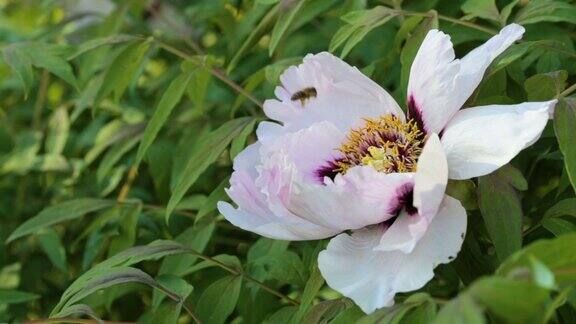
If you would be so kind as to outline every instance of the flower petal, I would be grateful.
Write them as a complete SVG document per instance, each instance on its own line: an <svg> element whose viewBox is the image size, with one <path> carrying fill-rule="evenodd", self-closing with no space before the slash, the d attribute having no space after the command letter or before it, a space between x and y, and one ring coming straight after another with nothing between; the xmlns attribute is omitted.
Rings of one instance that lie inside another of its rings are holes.
<svg viewBox="0 0 576 324"><path fill-rule="evenodd" d="M234 161L234 171L230 180L231 186L226 191L230 198L237 204L239 208L234 208L231 204L224 202L218 202L218 208L221 214L229 221L236 226L269 238L284 240L306 240L326 238L338 234L337 230L327 228L314 224L291 213L284 206L286 185L290 184L281 178L264 188L258 186L255 179L261 177L261 173L256 167L260 162L261 157L260 153L262 144L258 142L250 145L237 156ZM281 176L285 174L281 172L282 166L278 166L277 175Z"/></svg>
<svg viewBox="0 0 576 324"><path fill-rule="evenodd" d="M460 250L466 229L466 213L459 201L446 195L438 213L430 225L426 234L411 253L407 254L400 251L375 251L374 247L378 245L382 234L386 230L382 225L355 231L352 235L342 234L332 239L325 250L320 253L318 261L319 268L329 286L355 301L365 313L370 313L379 308L393 305L395 293L412 291L420 288L433 278L433 270L438 264L450 262Z"/></svg>
<svg viewBox="0 0 576 324"><path fill-rule="evenodd" d="M431 134L418 161L417 170L414 180L413 197L413 206L416 207L416 213L409 213L404 209L397 218L382 236L380 243L375 249L382 251L388 251L399 250L405 253L411 253L419 241L424 235L430 223L436 214L443 199L448 177L448 167L442 146L438 137L436 134Z"/></svg>
<svg viewBox="0 0 576 324"><path fill-rule="evenodd" d="M515 41L521 38L524 32L524 28L516 24L512 24L503 28L498 35L494 36L485 43L472 51L461 60L455 59L453 47L449 36L437 30L431 30L425 38L412 64L408 89L408 105L409 115L413 118L420 119L426 131L439 133L450 119L462 106L470 96L481 81L485 71L493 60Z"/></svg>
<svg viewBox="0 0 576 324"><path fill-rule="evenodd" d="M518 154L521 150L534 143L540 136L547 122L550 110L552 110L557 101L553 100L546 102L530 102L513 105L493 105L470 108L459 111L445 128L441 141L447 156L449 168L449 178L454 179L467 179L489 174L508 162Z"/></svg>
<svg viewBox="0 0 576 324"><path fill-rule="evenodd" d="M268 117L283 123L285 132L291 132L308 127L312 124L321 121L330 121L342 130L347 130L353 125L359 124L366 117L378 117L382 115L392 113L403 119L403 112L391 96L377 84L364 75L356 68L349 65L340 59L326 52L313 55L307 55L301 65L289 67L280 78L282 85L276 89L275 93L278 99L267 100L264 104L264 111Z"/></svg>
<svg viewBox="0 0 576 324"><path fill-rule="evenodd" d="M325 177L325 185L315 184L296 184L289 204L289 209L296 214L316 224L330 228L335 228L341 231L361 228L368 225L377 224L385 221L396 215L398 192L404 188L413 186L413 173L395 173L387 174L379 172L369 166L356 166L347 171L345 175L338 174L333 181Z"/></svg>

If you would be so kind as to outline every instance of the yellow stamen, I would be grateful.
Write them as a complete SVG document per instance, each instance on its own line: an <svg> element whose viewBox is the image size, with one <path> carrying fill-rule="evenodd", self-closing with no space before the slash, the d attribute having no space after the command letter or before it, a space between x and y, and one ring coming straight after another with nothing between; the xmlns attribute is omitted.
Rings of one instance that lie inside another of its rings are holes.
<svg viewBox="0 0 576 324"><path fill-rule="evenodd" d="M378 171L387 173L396 172L416 172L417 160L422 150L424 136L422 131L418 127L416 122L412 120L405 122L393 115L389 114L376 119L367 118L363 127L352 130L349 134L347 139L338 150L344 154L344 158L337 162L338 168L336 171L344 173L350 168L357 165L366 165L371 166Z"/></svg>

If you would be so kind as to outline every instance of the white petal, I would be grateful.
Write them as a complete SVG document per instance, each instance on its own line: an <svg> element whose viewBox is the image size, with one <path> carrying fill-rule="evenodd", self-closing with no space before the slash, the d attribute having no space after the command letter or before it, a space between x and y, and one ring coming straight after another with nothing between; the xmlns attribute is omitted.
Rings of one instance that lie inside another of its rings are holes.
<svg viewBox="0 0 576 324"><path fill-rule="evenodd" d="M344 131L355 125L359 125L364 117L378 117L385 114L394 114L403 119L403 112L392 98L386 91L355 68L329 53L324 52L314 55L307 55L304 59L302 64L288 68L280 78L282 86L277 88L275 92L278 100L267 100L264 104L264 111L268 117L283 123L285 132L291 132L308 127L316 122L329 121ZM316 95L305 100L291 99L295 94L307 88L314 88Z"/></svg>
<svg viewBox="0 0 576 324"><path fill-rule="evenodd" d="M449 171L449 178L454 179L467 179L489 174L508 162L518 154L521 150L534 143L540 136L548 120L549 112L556 105L556 100L545 102L530 102L514 105L492 105L465 109L458 112L445 128L441 141L447 156Z"/></svg>
<svg viewBox="0 0 576 324"><path fill-rule="evenodd" d="M370 313L379 308L393 305L395 293L412 291L420 288L433 278L433 270L438 264L450 262L460 250L466 228L466 212L458 200L446 196L438 213L430 225L426 234L409 255L399 251L375 251L374 247L378 245L381 236L385 229L382 225L357 231L351 235L342 234L332 239L326 250L321 252L318 260L319 268L329 286L355 301L365 313Z"/></svg>
<svg viewBox="0 0 576 324"><path fill-rule="evenodd" d="M387 220L396 215L397 200L399 191L403 191L405 187L411 188L413 184L413 173L395 173L387 174L379 172L369 166L358 166L352 168L344 175L337 175L333 181L327 178L325 180L325 185L314 184L296 185L289 204L289 210L316 224L330 228L336 228L341 230L356 229L373 224L377 224Z"/></svg>
<svg viewBox="0 0 576 324"><path fill-rule="evenodd" d="M462 106L470 96L481 81L486 70L493 60L515 41L522 37L524 28L516 24L511 24L502 29L499 34L491 38L484 44L473 50L461 60L455 59L453 48L449 36L437 30L430 31L424 40L412 64L408 89L409 110L412 117L418 117L422 119L426 131L439 133L450 119Z"/></svg>
<svg viewBox="0 0 576 324"><path fill-rule="evenodd" d="M383 251L388 251L399 250L405 253L410 253L414 249L418 242L424 235L431 221L436 214L443 199L448 177L448 167L442 146L436 134L431 134L428 139L421 155L418 160L417 171L415 175L413 193L413 204L417 211L417 213L412 214L404 210L398 217L391 226L382 236L380 243L375 249Z"/></svg>
<svg viewBox="0 0 576 324"><path fill-rule="evenodd" d="M414 194L414 205L418 210L419 214L429 221L432 219L437 212L444 195L444 193L448 179L448 165L446 156L443 148L437 135L433 133L429 137L418 161L415 179Z"/></svg>

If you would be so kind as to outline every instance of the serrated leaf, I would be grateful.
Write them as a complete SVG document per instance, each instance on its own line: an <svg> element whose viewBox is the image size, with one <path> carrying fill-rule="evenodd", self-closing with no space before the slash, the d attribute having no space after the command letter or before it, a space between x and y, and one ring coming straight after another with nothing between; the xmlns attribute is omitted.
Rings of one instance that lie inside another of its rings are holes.
<svg viewBox="0 0 576 324"><path fill-rule="evenodd" d="M89 213L113 206L116 202L110 200L106 200L89 198L82 198L68 201L52 206L48 207L32 218L23 223L10 235L6 241L8 243L19 238L33 233L43 228L65 221L77 218Z"/></svg>
<svg viewBox="0 0 576 324"><path fill-rule="evenodd" d="M177 182L172 192L166 211L166 221L168 222L170 215L179 202L184 196L187 191L204 171L215 161L230 143L246 126L252 119L247 117L230 120L210 133L203 142L198 144L195 150L186 163L180 178Z"/></svg>

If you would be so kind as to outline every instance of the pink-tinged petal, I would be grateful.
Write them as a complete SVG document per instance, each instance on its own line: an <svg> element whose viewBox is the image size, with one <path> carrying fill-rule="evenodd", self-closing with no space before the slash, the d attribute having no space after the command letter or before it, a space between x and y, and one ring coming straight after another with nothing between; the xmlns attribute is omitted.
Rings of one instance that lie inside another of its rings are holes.
<svg viewBox="0 0 576 324"><path fill-rule="evenodd" d="M231 204L220 201L217 206L220 213L229 221L234 225L245 230L250 231L265 237L278 240L287 240L291 241L308 240L312 240L326 238L337 234L337 232L306 222L288 222L282 219L276 219L270 220L254 214L249 213L239 208L234 208Z"/></svg>
<svg viewBox="0 0 576 324"><path fill-rule="evenodd" d="M359 125L364 117L378 117L382 115L392 113L403 119L403 112L389 94L373 81L364 75L356 68L351 66L331 54L325 52L314 55L307 55L304 59L302 64L288 68L280 78L282 86L276 88L275 93L278 99L267 100L264 104L264 112L270 118L280 122L284 125L283 132L292 132L308 127L316 122L329 121L345 132L351 127ZM303 90L308 90L307 95L303 96Z"/></svg>
<svg viewBox="0 0 576 324"><path fill-rule="evenodd" d="M369 166L357 166L350 169L343 175L339 174L333 180L325 178L325 184L296 184L288 208L294 213L316 224L330 228L336 228L341 230L356 229L369 225L381 223L395 216L397 212L399 194L404 188L413 186L413 173L395 173L387 174L379 172Z"/></svg>
<svg viewBox="0 0 576 324"><path fill-rule="evenodd" d="M374 249L379 243L382 235L387 229L383 226L376 226L356 231L352 235L346 234L341 234L331 240L326 249L320 253L318 261L319 268L329 286L344 295L354 300L364 312L370 313L379 308L393 305L395 293L412 291L420 288L433 278L433 270L438 264L450 262L460 250L466 230L466 212L458 200L446 196L437 215L433 219L426 233L411 253L406 254L400 251L378 251Z"/></svg>
<svg viewBox="0 0 576 324"><path fill-rule="evenodd" d="M449 178L454 179L467 179L489 174L508 162L522 150L536 141L540 136L548 120L549 111L553 109L557 101L553 100L546 102L530 102L513 105L493 105L470 108L459 111L445 128L441 141L447 157L449 169Z"/></svg>
<svg viewBox="0 0 576 324"><path fill-rule="evenodd" d="M280 194L271 197L264 194L256 185L251 175L246 170L238 170L233 172L230 182L232 186L226 191L229 196L238 206L238 209L225 202L218 202L218 208L221 214L229 221L236 226L269 238L284 240L306 240L326 238L334 235L339 232L317 225L300 218L292 214L285 209L281 208L282 204Z"/></svg>
<svg viewBox="0 0 576 324"><path fill-rule="evenodd" d="M284 134L265 144L261 151L263 158L263 162L270 164L270 168L277 168L281 161L279 156L275 156L280 152L287 163L291 164L297 171L300 180L323 184L323 178L318 176L318 170L324 165L329 162L337 160L341 155L337 150L341 143L345 139L346 134L342 132L335 126L332 123L324 121L312 125L308 128L302 129L293 133ZM267 163L268 157L273 159Z"/></svg>
<svg viewBox="0 0 576 324"><path fill-rule="evenodd" d="M524 32L524 28L516 24L512 24L503 28L499 33L477 48L460 60L456 59L449 36L437 30L430 31L424 40L412 64L408 89L408 105L409 115L414 118L420 118L426 131L440 133L448 121L463 105L481 81L486 70L492 61L515 41L521 38Z"/></svg>
<svg viewBox="0 0 576 324"><path fill-rule="evenodd" d="M229 221L236 226L269 238L287 240L306 240L326 238L339 233L339 231L314 224L292 213L286 209L285 204L289 197L295 170L292 164L284 163L275 163L274 159L270 158L264 161L264 165L261 165L262 161L261 151L263 151L262 144L258 142L250 145L237 156L234 161L234 171L230 180L231 187L226 190L228 195L239 208L235 208L228 203L218 202L219 211Z"/></svg>
<svg viewBox="0 0 576 324"><path fill-rule="evenodd" d="M413 200L411 201L413 206L406 206L389 228L382 236L380 244L374 249L384 251L390 251L399 250L405 253L411 253L420 239L424 236L429 225L436 214L443 199L448 177L448 168L445 154L437 134L431 134L428 139L421 155L418 160L417 171L414 178L414 186L412 194Z"/></svg>

